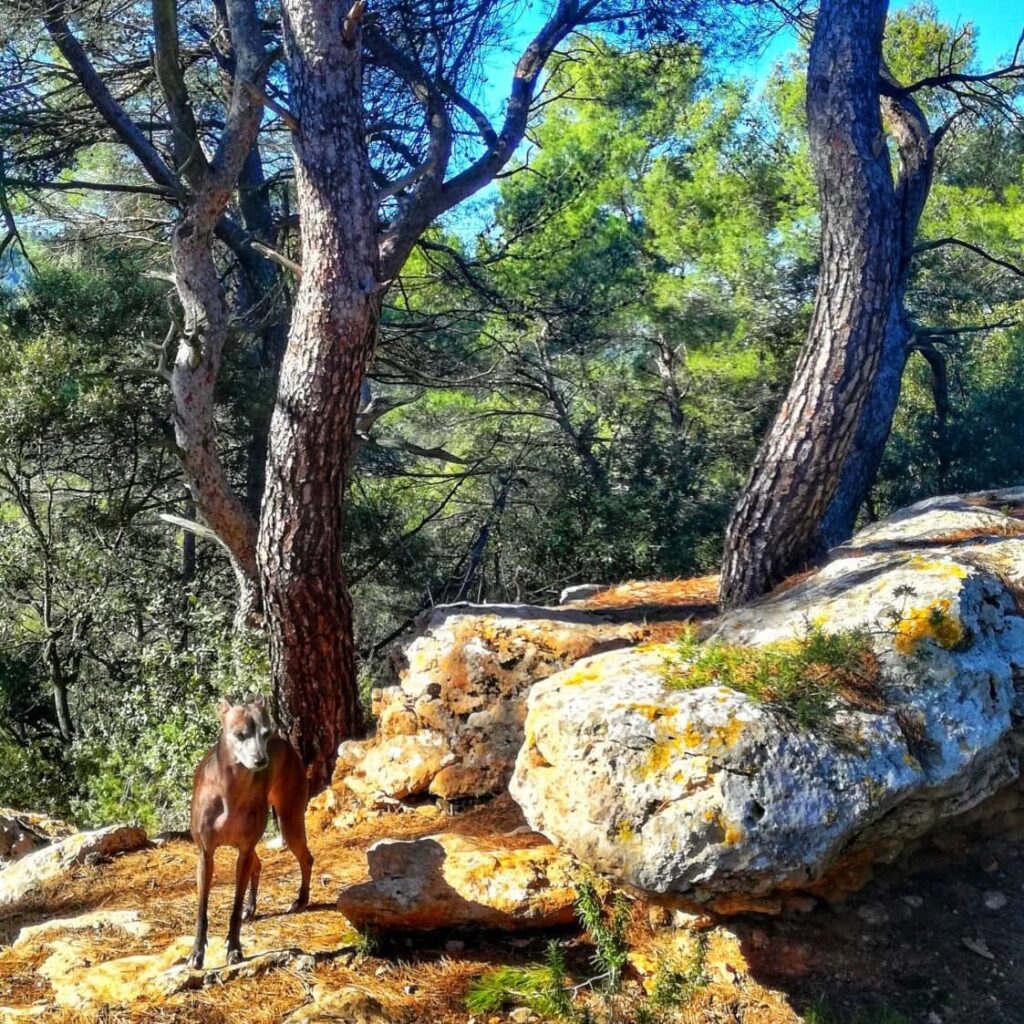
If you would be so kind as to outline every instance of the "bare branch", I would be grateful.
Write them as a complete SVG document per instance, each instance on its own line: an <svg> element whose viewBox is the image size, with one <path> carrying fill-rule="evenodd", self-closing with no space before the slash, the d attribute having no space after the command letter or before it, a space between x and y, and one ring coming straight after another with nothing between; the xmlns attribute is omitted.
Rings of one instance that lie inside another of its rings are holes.
<svg viewBox="0 0 1024 1024"><path fill-rule="evenodd" d="M979 246L956 237L949 236L926 242L920 243L914 247L913 251L915 255L947 245L959 246L972 252L986 260L1009 271L1016 276L1024 278L1024 268L992 255Z"/></svg>
<svg viewBox="0 0 1024 1024"><path fill-rule="evenodd" d="M301 280L303 271L301 265L263 243L254 240L250 240L249 245L254 251L269 260L287 269L293 273L297 280Z"/></svg>

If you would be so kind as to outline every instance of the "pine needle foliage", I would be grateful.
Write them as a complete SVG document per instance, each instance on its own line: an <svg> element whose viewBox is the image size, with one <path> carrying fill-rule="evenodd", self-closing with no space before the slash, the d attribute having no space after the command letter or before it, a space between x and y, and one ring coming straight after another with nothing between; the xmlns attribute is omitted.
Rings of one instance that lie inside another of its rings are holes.
<svg viewBox="0 0 1024 1024"><path fill-rule="evenodd" d="M557 943L552 940L547 947L546 959L543 963L524 967L506 966L486 973L472 984L466 998L467 1009L475 1015L494 1013L509 1005L527 1006L542 1017L575 1022L579 1019L572 1004L571 991L563 957Z"/></svg>

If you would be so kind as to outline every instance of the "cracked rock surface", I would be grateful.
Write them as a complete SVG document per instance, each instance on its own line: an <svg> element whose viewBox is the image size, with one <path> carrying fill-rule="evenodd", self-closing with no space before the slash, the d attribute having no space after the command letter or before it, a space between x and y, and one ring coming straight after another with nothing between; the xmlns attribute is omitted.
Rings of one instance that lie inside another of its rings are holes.
<svg viewBox="0 0 1024 1024"><path fill-rule="evenodd" d="M1018 723L1024 713L1024 624L1017 601L1024 570L1023 526L1016 516L1024 490L925 501L865 530L832 554L828 565L767 598L723 617L712 626L715 642L754 647L797 641L812 625L827 632L866 629L879 667L879 703L866 705L837 698L827 727L800 726L774 706L711 681L697 690L672 687L679 672L674 644L650 644L589 657L536 684L529 694L524 741L510 789L532 826L596 870L645 891L722 911L779 910L785 893L797 890L829 894L859 887L874 861L891 860L922 836L970 810L976 817L993 795L1017 784L1020 774Z"/></svg>

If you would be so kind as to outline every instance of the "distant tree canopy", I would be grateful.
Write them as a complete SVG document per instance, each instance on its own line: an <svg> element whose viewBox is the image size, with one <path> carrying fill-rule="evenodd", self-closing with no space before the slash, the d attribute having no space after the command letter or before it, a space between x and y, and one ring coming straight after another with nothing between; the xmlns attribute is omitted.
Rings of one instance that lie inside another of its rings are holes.
<svg viewBox="0 0 1024 1024"><path fill-rule="evenodd" d="M476 204L428 226L381 304L379 337L356 419L344 532L362 691L387 678L387 647L425 606L458 599L551 601L570 583L713 572L721 559L723 528L755 453L784 395L809 324L818 276L818 198L810 168L803 110L805 55L793 54L761 84L737 80L692 40L587 35L572 36L551 66L525 141L506 172ZM102 822L134 810L152 823L180 824L189 772L214 723L205 710L214 693L270 686L262 640L233 630L236 582L222 546L160 520L199 516L181 473L170 398L161 375L178 351L163 344L178 301L167 296L165 206L152 195L9 185L10 204L35 271L14 253L0 317L0 776L20 780L4 799ZM868 508L871 515L938 491L1019 482L1020 384L1024 371L1021 187L1022 141L1016 122L990 106L958 117L940 149L917 241L961 238L984 252L948 244L926 249L915 259L905 292L908 314L934 352L911 352L894 429ZM273 411L272 367L282 304L295 301L294 272L264 260L274 271L273 302L250 307L237 281L215 396L215 424L224 472L237 494L248 495L254 471L253 441ZM951 33L928 7L914 7L889 18L885 61L900 81L920 80L949 52ZM109 181L127 165L102 138L56 175ZM266 175L275 218L290 218L295 203L284 157L268 140ZM969 33L957 43L964 68L972 62ZM299 259L291 233L274 250ZM945 97L927 115L939 122Z"/></svg>

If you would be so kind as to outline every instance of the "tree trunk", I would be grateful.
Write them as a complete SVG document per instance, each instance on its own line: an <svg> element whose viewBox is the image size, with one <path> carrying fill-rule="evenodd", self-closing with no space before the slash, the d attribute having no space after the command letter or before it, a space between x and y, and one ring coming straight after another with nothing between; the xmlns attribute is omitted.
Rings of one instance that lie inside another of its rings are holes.
<svg viewBox="0 0 1024 1024"><path fill-rule="evenodd" d="M259 604L258 577L255 555L255 524L228 482L217 448L214 417L215 387L223 348L228 335L228 311L213 254L213 232L219 212L198 200L186 209L171 235L171 251L176 287L185 317L184 331L171 376L176 441L190 490L207 523L229 551L239 587L239 622L244 622L254 615Z"/></svg>
<svg viewBox="0 0 1024 1024"><path fill-rule="evenodd" d="M874 483L892 427L892 422L899 400L912 331L903 309L902 288L899 295L894 296L878 369L868 400L860 417L853 443L844 463L838 486L822 521L820 531L822 548L827 549L843 543L851 537L859 513Z"/></svg>
<svg viewBox="0 0 1024 1024"><path fill-rule="evenodd" d="M254 397L246 455L246 507L255 520L259 516L264 492L268 434L279 370L286 346L290 316L280 268L248 247L241 249L242 311L251 323L258 340L251 357ZM254 238L273 248L276 244L273 210L270 203L258 142L250 151L239 178L239 207L244 228Z"/></svg>
<svg viewBox="0 0 1024 1024"><path fill-rule="evenodd" d="M852 534L859 513L877 476L900 397L902 378L915 332L904 307L918 225L929 193L933 176L935 148L942 134L933 135L921 109L910 96L900 94L899 87L883 67L882 81L891 94L883 97L882 106L886 123L897 145L900 163L895 195L896 220L892 230L900 245L897 279L878 371L868 400L861 415L853 445L844 464L839 485L822 523L821 532L824 546L829 547L845 542Z"/></svg>
<svg viewBox="0 0 1024 1024"><path fill-rule="evenodd" d="M377 268L376 202L362 128L360 45L357 13L347 19L337 0L285 0L282 8L292 110L299 124L294 134L296 185L301 227L303 275L296 299L270 430L266 486L257 548L270 642L278 716L303 758L314 794L329 784L338 744L361 727L352 632L352 611L343 569L343 499L362 376L374 342L380 302Z"/></svg>
<svg viewBox="0 0 1024 1024"><path fill-rule="evenodd" d="M756 597L815 558L820 548L819 525L839 482L840 474L876 376L898 275L900 240L894 236L895 196L881 120L878 85L887 0L823 0L815 26L808 66L807 109L811 153L821 198L821 273L807 341L801 353L789 393L758 454L727 531L721 590L722 605L730 608Z"/></svg>

